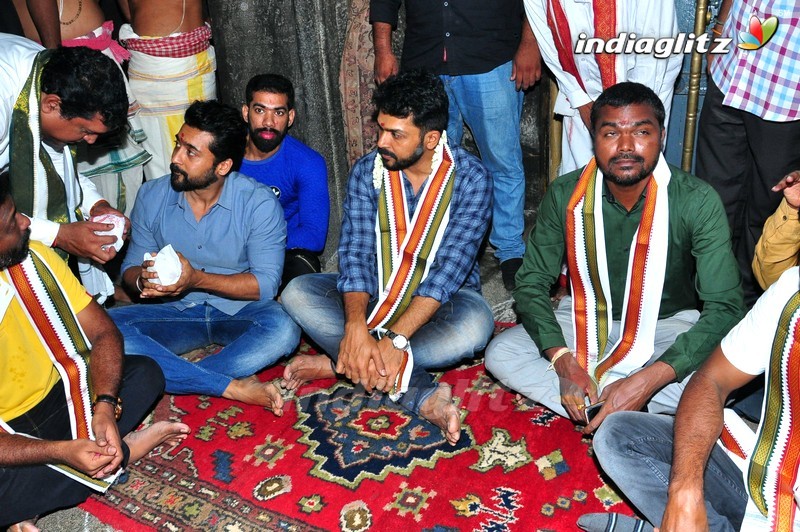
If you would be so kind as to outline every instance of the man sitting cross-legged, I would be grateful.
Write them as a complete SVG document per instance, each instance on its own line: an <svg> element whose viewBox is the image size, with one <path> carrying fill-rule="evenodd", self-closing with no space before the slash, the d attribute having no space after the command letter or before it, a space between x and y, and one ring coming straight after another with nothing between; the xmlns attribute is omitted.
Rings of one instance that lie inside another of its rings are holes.
<svg viewBox="0 0 800 532"><path fill-rule="evenodd" d="M39 242L29 242L30 220L18 212L9 193L9 177L4 173L0 177L0 373L0 470L0 530L17 523L21 529L36 530L30 520L44 513L79 504L92 493L92 488L65 475L64 465L83 475L87 482L94 482L141 458L156 446L166 442L175 443L185 438L190 429L183 423L159 422L139 432L132 432L163 391L163 375L155 363L144 357L123 357L121 336L101 307L93 301L59 256Z"/></svg>
<svg viewBox="0 0 800 532"><path fill-rule="evenodd" d="M589 531L632 530L649 530L651 525L659 527L662 532L681 532L691 530L731 531L800 531L798 465L800 437L797 428L800 362L800 269L793 267L786 271L759 299L744 319L734 327L688 383L675 418L636 412L617 413L607 419L594 438L594 449L603 468L649 523L634 522L633 518L611 515L619 527L608 527L609 514L587 514L580 519L579 526ZM755 432L730 409L723 408L731 392L762 375L766 383L761 422Z"/></svg>
<svg viewBox="0 0 800 532"><path fill-rule="evenodd" d="M243 158L247 130L238 110L214 101L192 103L185 115L185 122L176 137L170 175L145 183L140 191L132 215L132 239L122 268L124 285L144 298L162 301L116 308L110 313L125 338L126 354L142 354L156 359L166 375L166 392L181 394L196 393L227 398L270 408L277 416L282 414L283 399L274 384L260 382L254 374L293 350L299 341L299 328L274 299L281 277L287 228L280 205L270 189L233 170ZM142 259L145 253L156 253L170 243L180 257L180 277L173 285L158 284L158 273L147 270L155 261ZM195 364L179 355L213 343L226 347Z"/></svg>
<svg viewBox="0 0 800 532"><path fill-rule="evenodd" d="M386 390L401 406L439 426L453 445L460 437L460 420L448 385L435 383L426 369L446 366L468 357L484 348L493 328L492 312L480 293L477 252L487 228L491 202L491 180L482 163L459 147L449 147L445 137L449 104L441 81L434 75L410 70L387 80L374 93L378 128L378 149L357 161L349 178L338 254L340 274L310 274L292 280L281 297L287 312L335 362L335 371L370 389ZM291 389L310 379L334 376L334 367L326 357L302 356L294 357L284 372L284 384Z"/></svg>
<svg viewBox="0 0 800 532"><path fill-rule="evenodd" d="M514 294L522 324L497 336L486 350L486 366L503 384L577 422L587 423L586 401L604 404L584 430L591 433L611 411L648 409L674 412L686 378L702 363L722 337L743 315L742 290L720 197L706 183L667 164L662 155L665 116L663 104L652 90L638 83L626 82L611 86L598 97L591 112L595 156L585 168L556 179L543 198ZM567 259L572 296L563 298L554 312L549 292Z"/></svg>

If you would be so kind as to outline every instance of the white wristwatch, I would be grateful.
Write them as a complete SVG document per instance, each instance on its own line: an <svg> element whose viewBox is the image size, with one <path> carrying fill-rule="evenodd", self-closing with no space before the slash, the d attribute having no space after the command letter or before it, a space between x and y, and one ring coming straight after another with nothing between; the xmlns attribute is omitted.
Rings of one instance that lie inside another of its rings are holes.
<svg viewBox="0 0 800 532"><path fill-rule="evenodd" d="M410 343L407 337L401 334L396 333L386 328L385 335L386 336L391 339L393 347L399 350L406 351L410 348Z"/></svg>

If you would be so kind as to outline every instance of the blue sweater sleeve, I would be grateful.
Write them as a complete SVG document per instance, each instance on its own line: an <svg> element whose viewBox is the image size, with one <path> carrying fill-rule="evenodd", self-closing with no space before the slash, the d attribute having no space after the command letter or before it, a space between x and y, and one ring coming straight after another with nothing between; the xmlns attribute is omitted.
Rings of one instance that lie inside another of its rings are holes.
<svg viewBox="0 0 800 532"><path fill-rule="evenodd" d="M297 178L299 224L288 234L287 249L298 248L307 249L316 252L321 252L325 246L328 230L330 204L328 188L327 170L325 160L318 154L314 153L313 156L307 156Z"/></svg>

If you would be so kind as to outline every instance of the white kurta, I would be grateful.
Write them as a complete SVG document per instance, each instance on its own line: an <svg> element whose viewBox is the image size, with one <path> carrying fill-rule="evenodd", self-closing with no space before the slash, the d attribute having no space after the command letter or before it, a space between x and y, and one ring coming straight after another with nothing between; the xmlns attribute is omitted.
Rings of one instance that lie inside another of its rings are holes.
<svg viewBox="0 0 800 532"><path fill-rule="evenodd" d="M556 78L559 88L554 111L563 117L562 146L562 159L559 171L560 175L585 166L593 155L591 135L581 119L578 110L580 106L595 101L603 90L599 67L593 54L574 54L576 66L586 90L582 89L576 78L562 69L552 34L547 22L547 0L524 0L526 13L538 43L542 57ZM644 54L621 54L617 60L616 77L617 82L628 81L639 82L653 89L664 104L667 118L669 117L675 81L681 69L683 55L671 55L663 60ZM674 37L678 31L674 3L670 1L656 0L619 0L617 4L617 32L635 33L639 37ZM568 19L573 48L582 32L589 38L594 37L594 14L591 0L559 0Z"/></svg>

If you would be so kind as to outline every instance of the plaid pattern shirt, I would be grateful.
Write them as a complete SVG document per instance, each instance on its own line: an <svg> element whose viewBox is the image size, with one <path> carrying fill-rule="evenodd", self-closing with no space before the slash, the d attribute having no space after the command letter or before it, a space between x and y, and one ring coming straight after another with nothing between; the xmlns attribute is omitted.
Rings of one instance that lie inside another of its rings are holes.
<svg viewBox="0 0 800 532"><path fill-rule="evenodd" d="M195 55L207 49L212 35L210 26L206 24L188 32L168 36L153 38L126 39L121 41L128 49L157 57L183 58Z"/></svg>
<svg viewBox="0 0 800 532"><path fill-rule="evenodd" d="M463 286L480 292L480 275L477 259L478 250L488 227L491 212L492 182L488 172L480 161L459 146L452 149L455 166L455 182L450 211L450 219L428 275L417 288L414 295L433 298L442 303L447 302L454 293ZM345 201L340 243L338 248L339 264L338 288L340 292L367 292L374 298L378 295L377 248L375 229L379 192L373 185L373 171L375 156L374 150L356 162L349 177ZM408 200L409 216L413 216L420 196L414 196L411 184L404 178L403 183Z"/></svg>
<svg viewBox="0 0 800 532"><path fill-rule="evenodd" d="M711 77L724 95L724 104L750 113L769 121L786 122L800 119L800 4L795 0L734 0L729 16L723 29L723 37L732 38L731 51L724 55L714 55L711 64ZM748 31L751 15L757 16L762 22L770 16L776 16L779 22L775 34L767 44L758 50L744 50L737 47L740 33Z"/></svg>

